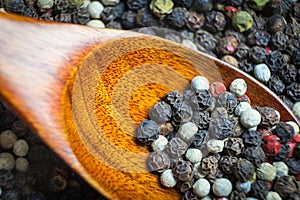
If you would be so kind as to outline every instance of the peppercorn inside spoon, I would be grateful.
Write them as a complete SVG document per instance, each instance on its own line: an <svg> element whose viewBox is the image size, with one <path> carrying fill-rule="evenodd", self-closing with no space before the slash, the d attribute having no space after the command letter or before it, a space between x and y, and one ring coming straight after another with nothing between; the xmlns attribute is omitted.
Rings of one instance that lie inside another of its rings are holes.
<svg viewBox="0 0 300 200"><path fill-rule="evenodd" d="M177 44L156 37L130 32L108 29L98 29L75 25L44 22L9 14L0 14L0 95L38 134L58 155L90 184L109 199L179 199L181 195L174 189L168 189L159 184L157 175L148 171L146 164L146 160L149 155L150 150L137 144L134 135L135 128L147 117L149 109L167 92L175 90L183 90L194 76L201 75L207 77L210 82L218 81L223 82L227 87L235 78L242 78L246 81L249 88L247 94L250 98L253 105L263 106L268 105L280 112L282 120L299 122L290 110L283 104L281 100L262 84L251 77L235 68L205 54L187 49Z"/></svg>

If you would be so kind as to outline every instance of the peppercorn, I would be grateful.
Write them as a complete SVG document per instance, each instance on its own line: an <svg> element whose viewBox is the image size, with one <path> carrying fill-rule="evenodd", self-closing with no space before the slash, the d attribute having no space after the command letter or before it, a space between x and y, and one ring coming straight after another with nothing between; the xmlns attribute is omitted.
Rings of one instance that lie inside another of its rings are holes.
<svg viewBox="0 0 300 200"><path fill-rule="evenodd" d="M189 180L184 182L182 181L178 181L177 183L177 187L179 190L179 191L183 193L189 190L190 189L192 189L194 182L195 182L193 178Z"/></svg>
<svg viewBox="0 0 300 200"><path fill-rule="evenodd" d="M287 26L285 30L285 34L293 38L296 38L297 36L300 32L299 24L296 19L292 18L291 20L292 20L291 22L287 24Z"/></svg>
<svg viewBox="0 0 300 200"><path fill-rule="evenodd" d="M298 82L294 82L292 83L286 87L286 92L289 97L293 100L297 102L300 101L300 83Z"/></svg>
<svg viewBox="0 0 300 200"><path fill-rule="evenodd" d="M279 72L281 79L287 84L292 84L290 83L296 82L297 71L296 67L292 64L285 64Z"/></svg>
<svg viewBox="0 0 300 200"><path fill-rule="evenodd" d="M258 11L264 10L263 9L267 4L269 1L270 0L246 0L245 3L251 8Z"/></svg>
<svg viewBox="0 0 300 200"><path fill-rule="evenodd" d="M225 141L224 151L229 155L232 156L236 156L240 154L244 150L244 146L243 141L241 138L227 138L229 139Z"/></svg>
<svg viewBox="0 0 300 200"><path fill-rule="evenodd" d="M238 67L239 69L249 74L252 74L254 68L254 64L246 59L244 61L243 59L240 63L239 61Z"/></svg>
<svg viewBox="0 0 300 200"><path fill-rule="evenodd" d="M198 200L199 198L195 195L191 189L190 189L186 191L183 195L181 200Z"/></svg>
<svg viewBox="0 0 300 200"><path fill-rule="evenodd" d="M270 89L275 93L278 94L282 94L285 88L285 86L283 82L279 77L278 75L272 75L268 82L268 84L267 84Z"/></svg>
<svg viewBox="0 0 300 200"><path fill-rule="evenodd" d="M169 142L166 148L166 150L167 154L173 158L180 158L186 151L188 147L186 143L181 139L178 137L173 137Z"/></svg>
<svg viewBox="0 0 300 200"><path fill-rule="evenodd" d="M234 53L235 57L240 60L243 59L247 58L248 56L249 51L250 49L246 44L242 43L240 43L238 47L237 47L235 52Z"/></svg>
<svg viewBox="0 0 300 200"><path fill-rule="evenodd" d="M289 174L292 175L297 175L299 173L300 169L300 161L295 158L291 158L287 160L286 163L286 164L289 168Z"/></svg>
<svg viewBox="0 0 300 200"><path fill-rule="evenodd" d="M173 173L171 169L169 169L165 170L162 174L161 173L160 180L163 186L164 185L166 187L170 187L168 188L174 187L177 183L176 179L174 177Z"/></svg>
<svg viewBox="0 0 300 200"><path fill-rule="evenodd" d="M204 28L211 33L215 33L220 32L224 30L227 22L226 21L225 16L220 12L212 10L213 11L207 12L205 14L205 19L206 23L204 24ZM203 1L208 1L206 0L200 0Z"/></svg>
<svg viewBox="0 0 300 200"><path fill-rule="evenodd" d="M207 89L200 89L202 90L197 90L196 89L195 94L191 99L191 105L194 110L199 111L203 111L207 109L212 105L213 101L211 95Z"/></svg>
<svg viewBox="0 0 300 200"><path fill-rule="evenodd" d="M281 148L281 146L280 139L275 135L268 135L263 137L263 142L264 140L262 147L263 148L266 155L269 156L276 156L279 152Z"/></svg>
<svg viewBox="0 0 300 200"><path fill-rule="evenodd" d="M212 187L212 190L215 195L221 197L228 196L232 191L232 186L231 182L227 179L223 178L217 178L214 183Z"/></svg>
<svg viewBox="0 0 300 200"><path fill-rule="evenodd" d="M16 118L16 115L11 112L10 112L6 110L2 112L0 116L0 130L1 132L5 130L7 130L11 128L12 124Z"/></svg>
<svg viewBox="0 0 300 200"><path fill-rule="evenodd" d="M174 4L172 0L152 0L150 4L150 8L154 15L156 15L158 17L165 17L165 15L170 14L172 11Z"/></svg>
<svg viewBox="0 0 300 200"><path fill-rule="evenodd" d="M149 171L160 171L166 169L168 169L170 166L170 160L169 156L165 153L160 151L153 151L148 158L147 163L147 164Z"/></svg>
<svg viewBox="0 0 300 200"><path fill-rule="evenodd" d="M1 153L0 156L0 169L4 169L11 170L14 168L15 164L15 160L12 154L11 153L3 152L5 153Z"/></svg>
<svg viewBox="0 0 300 200"><path fill-rule="evenodd" d="M195 133L192 143L192 145L197 148L200 148L205 140L206 136L208 135L208 131L206 130L200 130L200 129Z"/></svg>
<svg viewBox="0 0 300 200"><path fill-rule="evenodd" d="M247 35L247 44L250 46L255 46L253 45L264 47L268 45L271 38L271 35L267 32L263 30L255 30L251 32Z"/></svg>
<svg viewBox="0 0 300 200"><path fill-rule="evenodd" d="M187 26L190 30L194 32L202 28L204 24L205 19L203 14L199 14L195 12L190 12L189 15L187 22Z"/></svg>
<svg viewBox="0 0 300 200"><path fill-rule="evenodd" d="M259 64L265 61L267 57L265 49L262 47L257 46L253 46L249 51L249 59L254 63Z"/></svg>
<svg viewBox="0 0 300 200"><path fill-rule="evenodd" d="M27 159L22 157L18 157L15 162L15 167L16 171L21 172L23 173L28 171L29 167L29 163Z"/></svg>
<svg viewBox="0 0 300 200"><path fill-rule="evenodd" d="M251 184L251 190L250 192L252 196L257 198L260 199L265 199L265 198L269 191L268 187L268 183L265 181L261 180L257 180Z"/></svg>
<svg viewBox="0 0 300 200"><path fill-rule="evenodd" d="M21 195L19 190L15 189L10 189L8 190L4 190L2 195L1 196L2 199L5 200L19 200L21 199Z"/></svg>
<svg viewBox="0 0 300 200"><path fill-rule="evenodd" d="M237 105L237 98L233 93L225 91L225 92L222 93L218 96L217 103L218 106L226 108L226 109L229 113L233 113L235 108Z"/></svg>
<svg viewBox="0 0 300 200"><path fill-rule="evenodd" d="M86 24L90 19L90 15L87 8L83 7L81 7L77 9L72 13L72 17L73 23L80 24ZM103 13L102 11L101 18L101 19L105 18L103 17Z"/></svg>
<svg viewBox="0 0 300 200"><path fill-rule="evenodd" d="M278 193L283 199L288 199L290 195L298 190L299 190L299 186L297 186L297 183L294 176L283 176L285 177L278 178L276 179L274 184L273 187L274 191Z"/></svg>
<svg viewBox="0 0 300 200"><path fill-rule="evenodd" d="M211 0L194 0L193 5L192 7L194 8L196 12L201 13L211 11L213 7L213 1Z"/></svg>
<svg viewBox="0 0 300 200"><path fill-rule="evenodd" d="M211 138L221 139L220 140L230 137L233 133L233 128L232 124L230 120L223 118L219 117L217 118L211 119L208 130Z"/></svg>
<svg viewBox="0 0 300 200"><path fill-rule="evenodd" d="M266 106L264 107L255 106L254 109L255 109L260 113L261 117L261 122L259 126L261 128L272 128L279 123L280 118L279 117L277 114L276 110L272 108Z"/></svg>
<svg viewBox="0 0 300 200"><path fill-rule="evenodd" d="M85 2L82 0L68 0L69 7L72 8L76 8L83 4Z"/></svg>
<svg viewBox="0 0 300 200"><path fill-rule="evenodd" d="M10 170L6 169L0 169L0 187L4 189L9 189L13 188L14 184L14 175Z"/></svg>
<svg viewBox="0 0 300 200"><path fill-rule="evenodd" d="M193 114L193 118L192 116L191 122L192 122L197 125L199 129L207 129L209 125L211 119L210 114L209 112L203 111L204 112L200 111L194 111Z"/></svg>
<svg viewBox="0 0 300 200"><path fill-rule="evenodd" d="M154 105L150 110L149 113L150 119L158 123L163 123L169 121L170 121L171 117L172 117L172 113L171 106L165 102L164 101L160 101Z"/></svg>
<svg viewBox="0 0 300 200"><path fill-rule="evenodd" d="M202 153L199 149L195 148L189 148L186 153L185 156L187 160L194 164L200 162L202 159Z"/></svg>
<svg viewBox="0 0 300 200"><path fill-rule="evenodd" d="M168 143L168 139L165 137L161 135L159 135L158 139L154 141L151 145L152 149L155 151L163 151L167 145Z"/></svg>
<svg viewBox="0 0 300 200"><path fill-rule="evenodd" d="M146 6L148 2L148 0L127 0L126 2L129 9L134 10L138 10Z"/></svg>
<svg viewBox="0 0 300 200"><path fill-rule="evenodd" d="M224 55L233 54L235 51L238 45L238 42L234 36L228 36L220 38L219 37L219 41L216 47L216 52L220 55Z"/></svg>
<svg viewBox="0 0 300 200"><path fill-rule="evenodd" d="M286 27L286 23L287 24L285 19L282 15L278 14L275 14L273 15L268 18L266 26L268 31L272 33L275 33L280 31L284 31Z"/></svg>
<svg viewBox="0 0 300 200"><path fill-rule="evenodd" d="M251 183L250 181L242 182L238 180L239 181L236 181L235 187L237 191L247 193L250 191L251 187Z"/></svg>
<svg viewBox="0 0 300 200"><path fill-rule="evenodd" d="M205 52L214 51L215 47L216 47L217 41L215 37L210 33L204 30L200 29L199 30L195 32L195 37L194 35L195 42L199 50L201 51L201 49Z"/></svg>
<svg viewBox="0 0 300 200"><path fill-rule="evenodd" d="M234 29L240 32L243 32L248 30L252 27L253 23L253 19L251 15L248 12L244 11L239 11L235 13L232 18L232 25Z"/></svg>
<svg viewBox="0 0 300 200"><path fill-rule="evenodd" d="M272 51L268 56L267 63L270 68L271 71L274 72L278 72L282 70L282 67L284 63L284 57L282 53L280 51L276 50L274 51Z"/></svg>
<svg viewBox="0 0 300 200"><path fill-rule="evenodd" d="M174 111L173 118L172 122L174 126L178 126L183 123L189 122L192 119L193 113L191 106L186 102L182 102L182 103L175 105L178 107L174 108Z"/></svg>
<svg viewBox="0 0 300 200"><path fill-rule="evenodd" d="M173 170L174 176L177 180L182 181L186 181L190 180L193 176L193 168L192 164L188 161L179 160L179 161L176 165Z"/></svg>
<svg viewBox="0 0 300 200"><path fill-rule="evenodd" d="M284 122L279 122L276 127L273 131L273 134L277 135L279 137L282 144L285 144L291 140L294 135L294 130L292 126Z"/></svg>
<svg viewBox="0 0 300 200"><path fill-rule="evenodd" d="M238 62L235 57L234 57L230 55L226 55L222 57L221 60L235 67L238 67Z"/></svg>
<svg viewBox="0 0 300 200"><path fill-rule="evenodd" d="M210 191L210 184L206 179L202 178L199 179L194 183L193 188L193 193L198 197L204 197L208 195Z"/></svg>
<svg viewBox="0 0 300 200"><path fill-rule="evenodd" d="M241 113L240 120L241 124L246 128L251 128L255 127L259 125L261 121L261 116L259 112L257 110L253 109L248 109Z"/></svg>
<svg viewBox="0 0 300 200"><path fill-rule="evenodd" d="M295 114L299 119L300 117L300 102L296 102L293 106L293 108L292 109Z"/></svg>
<svg viewBox="0 0 300 200"><path fill-rule="evenodd" d="M124 12L121 18L122 19L121 22L123 28L129 30L127 29L131 29L135 28L135 20L137 13L131 10Z"/></svg>
<svg viewBox="0 0 300 200"><path fill-rule="evenodd" d="M278 95L279 98L292 110L292 108L294 104L291 100L292 99L290 99L284 95Z"/></svg>
<svg viewBox="0 0 300 200"><path fill-rule="evenodd" d="M253 164L247 160L242 158L240 158L237 162L235 166L234 167L234 171L235 177L244 182L252 179L254 174L255 168Z"/></svg>
<svg viewBox="0 0 300 200"><path fill-rule="evenodd" d="M235 165L237 164L238 160L238 158L233 156L229 156L225 155L227 156L222 156L219 161L219 165L222 172L226 174L233 174Z"/></svg>
<svg viewBox="0 0 300 200"><path fill-rule="evenodd" d="M255 167L259 167L265 160L266 162L266 157L264 152L262 148L260 147L248 147L248 149L247 147L243 153L243 157L252 163Z"/></svg>
<svg viewBox="0 0 300 200"><path fill-rule="evenodd" d="M193 138L196 133L198 129L198 128L195 124L191 122L188 122L184 124L179 128L178 133L179 138L180 138L185 142L188 144L190 144L192 142Z"/></svg>
<svg viewBox="0 0 300 200"><path fill-rule="evenodd" d="M280 149L278 153L273 159L275 161L283 161L288 158L289 154L290 154L291 150L290 146L287 144L282 144Z"/></svg>
<svg viewBox="0 0 300 200"><path fill-rule="evenodd" d="M284 16L289 15L294 3L293 2L292 0L284 0L286 1L279 0L281 1L275 0L270 0L267 6L268 11L272 13L272 14L276 14L276 13L280 14Z"/></svg>
<svg viewBox="0 0 300 200"><path fill-rule="evenodd" d="M136 19L136 24L139 26L143 27L147 27L158 26L158 20L156 16L155 16L150 12L148 7L144 7L146 8L139 9L137 12Z"/></svg>
<svg viewBox="0 0 300 200"><path fill-rule="evenodd" d="M187 8L177 7L173 9L172 13L170 13L167 17L167 19L170 25L176 28L181 28L186 25L189 15L188 11L185 9Z"/></svg>
<svg viewBox="0 0 300 200"><path fill-rule="evenodd" d="M223 107L217 107L212 111L211 116L211 118L219 118L217 117L224 118L228 118L228 111Z"/></svg>
<svg viewBox="0 0 300 200"><path fill-rule="evenodd" d="M25 4L24 4L23 0L7 0L9 1L4 1L4 7L6 11L14 13L22 13L23 9L25 8Z"/></svg>
<svg viewBox="0 0 300 200"><path fill-rule="evenodd" d="M136 137L138 141L144 144L149 145L158 138L159 134L159 130L158 126L156 122L152 120L144 120L138 127L136 130Z"/></svg>
<svg viewBox="0 0 300 200"><path fill-rule="evenodd" d="M7 131L3 131L0 135L0 147L2 147L4 149L8 149L12 148L14 144L17 140L17 136L16 136L15 132L14 132L11 130L5 130Z"/></svg>
<svg viewBox="0 0 300 200"><path fill-rule="evenodd" d="M201 162L201 164L198 169L201 172L203 172L203 174L210 174L217 170L218 168L218 161L216 157L214 156L207 156L209 157L204 157Z"/></svg>

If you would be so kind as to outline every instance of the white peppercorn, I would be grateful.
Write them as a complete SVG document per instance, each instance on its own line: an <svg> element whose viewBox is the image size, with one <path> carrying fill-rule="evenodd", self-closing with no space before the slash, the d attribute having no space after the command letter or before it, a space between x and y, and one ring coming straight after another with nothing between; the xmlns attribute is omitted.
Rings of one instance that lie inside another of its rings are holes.
<svg viewBox="0 0 300 200"><path fill-rule="evenodd" d="M53 5L53 0L37 0L37 5L42 11L45 10L50 9Z"/></svg>
<svg viewBox="0 0 300 200"><path fill-rule="evenodd" d="M277 178L280 178L288 175L289 168L288 167L284 162L273 162L272 164L276 170L276 174Z"/></svg>
<svg viewBox="0 0 300 200"><path fill-rule="evenodd" d="M15 160L12 154L5 152L3 153L1 153L0 156L0 169L4 169L11 170L14 168L15 164Z"/></svg>
<svg viewBox="0 0 300 200"><path fill-rule="evenodd" d="M238 180L235 185L237 191L238 190L240 192L248 193L251 189L251 183L250 181L242 182L239 180Z"/></svg>
<svg viewBox="0 0 300 200"><path fill-rule="evenodd" d="M239 97L245 94L247 89L247 85L244 79L238 78L236 79L231 83L229 88L231 92L235 94L238 98Z"/></svg>
<svg viewBox="0 0 300 200"><path fill-rule="evenodd" d="M161 174L160 179L161 183L166 187L169 187L170 188L175 186L177 182L175 178L174 177L173 173L171 169L168 169L166 170Z"/></svg>
<svg viewBox="0 0 300 200"><path fill-rule="evenodd" d="M188 39L183 39L181 43L184 47L194 50L198 50L197 47L194 42Z"/></svg>
<svg viewBox="0 0 300 200"><path fill-rule="evenodd" d="M254 75L256 79L260 81L265 83L268 82L271 76L271 74L270 70L266 64L263 63L255 65L254 70Z"/></svg>
<svg viewBox="0 0 300 200"><path fill-rule="evenodd" d="M4 149L8 149L12 148L14 143L17 141L17 137L15 133L11 130L7 130L3 131L0 135L0 146Z"/></svg>
<svg viewBox="0 0 300 200"><path fill-rule="evenodd" d="M197 163L201 161L202 159L202 153L199 149L195 148L189 148L186 153L185 155L186 159L190 161L190 162L194 164L195 163Z"/></svg>
<svg viewBox="0 0 300 200"><path fill-rule="evenodd" d="M184 124L179 128L178 133L179 138L180 138L184 141L189 144L198 130L198 128L195 124L191 122L188 122Z"/></svg>
<svg viewBox="0 0 300 200"><path fill-rule="evenodd" d="M27 159L22 157L18 157L15 162L15 167L16 171L20 172L24 172L23 173L28 171L29 167L29 163Z"/></svg>
<svg viewBox="0 0 300 200"><path fill-rule="evenodd" d="M231 193L232 189L232 185L230 181L228 179L222 178L217 178L214 183L212 187L213 193L217 196L222 197L227 196Z"/></svg>
<svg viewBox="0 0 300 200"><path fill-rule="evenodd" d="M91 17L91 18L98 19L100 18L102 11L103 13L104 7L99 1L94 1L92 2L88 5L88 11Z"/></svg>
<svg viewBox="0 0 300 200"><path fill-rule="evenodd" d="M88 21L86 25L92 27L101 28L105 28L105 24L100 20L90 20L89 23Z"/></svg>
<svg viewBox="0 0 300 200"><path fill-rule="evenodd" d="M201 164L201 162L197 162L199 163L194 164L193 169L194 178L200 179L198 178L203 178L208 174L201 173L201 170L198 169Z"/></svg>
<svg viewBox="0 0 300 200"><path fill-rule="evenodd" d="M29 150L29 146L27 142L24 139L20 139L16 141L13 146L13 153L17 156L23 156L27 155L27 154Z"/></svg>
<svg viewBox="0 0 300 200"><path fill-rule="evenodd" d="M299 119L300 117L300 102L296 102L293 106L293 108L292 109L295 114Z"/></svg>
<svg viewBox="0 0 300 200"><path fill-rule="evenodd" d="M155 140L151 145L152 149L155 151L160 151L164 150L168 143L168 139L165 136L159 135L158 139Z"/></svg>
<svg viewBox="0 0 300 200"><path fill-rule="evenodd" d="M259 112L257 110L253 109L249 109L241 113L240 119L241 123L244 127L249 128L254 127L260 124L261 120L261 116Z"/></svg>
<svg viewBox="0 0 300 200"><path fill-rule="evenodd" d="M278 193L273 191L269 191L266 197L266 200L281 200L282 199Z"/></svg>
<svg viewBox="0 0 300 200"><path fill-rule="evenodd" d="M251 105L247 102L240 102L235 109L235 114L236 116L240 116L242 112L247 111L245 110L251 109Z"/></svg>
<svg viewBox="0 0 300 200"><path fill-rule="evenodd" d="M276 177L276 168L272 165L269 163L262 163L260 167L258 168L257 169L257 178L258 178L265 181L269 181L269 182L274 180Z"/></svg>
<svg viewBox="0 0 300 200"><path fill-rule="evenodd" d="M209 82L207 78L203 76L198 76L194 77L191 81L191 85L194 90L208 90L209 88Z"/></svg>
<svg viewBox="0 0 300 200"><path fill-rule="evenodd" d="M223 151L224 145L224 140L210 139L209 141L208 139L207 145L207 149L212 153L218 153Z"/></svg>
<svg viewBox="0 0 300 200"><path fill-rule="evenodd" d="M114 6L118 4L120 0L101 0L102 4L105 6Z"/></svg>
<svg viewBox="0 0 300 200"><path fill-rule="evenodd" d="M300 132L299 127L294 121L290 121L286 122L286 123L292 126L294 130L294 134L296 134L293 136L297 136L295 135L299 134L299 130Z"/></svg>
<svg viewBox="0 0 300 200"><path fill-rule="evenodd" d="M193 192L196 196L200 197L204 197L208 195L210 191L210 187L211 187L209 182L207 182L209 181L203 178L201 178L199 179L194 183L193 188Z"/></svg>

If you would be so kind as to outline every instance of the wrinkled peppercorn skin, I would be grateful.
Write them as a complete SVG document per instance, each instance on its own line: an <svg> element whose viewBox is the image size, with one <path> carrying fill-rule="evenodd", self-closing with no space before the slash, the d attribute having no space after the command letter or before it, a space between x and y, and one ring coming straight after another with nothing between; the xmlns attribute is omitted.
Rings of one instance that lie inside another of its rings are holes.
<svg viewBox="0 0 300 200"><path fill-rule="evenodd" d="M159 130L158 126L156 122L152 120L144 120L138 127L136 131L136 137L138 141L144 144L149 145L158 138L159 134Z"/></svg>

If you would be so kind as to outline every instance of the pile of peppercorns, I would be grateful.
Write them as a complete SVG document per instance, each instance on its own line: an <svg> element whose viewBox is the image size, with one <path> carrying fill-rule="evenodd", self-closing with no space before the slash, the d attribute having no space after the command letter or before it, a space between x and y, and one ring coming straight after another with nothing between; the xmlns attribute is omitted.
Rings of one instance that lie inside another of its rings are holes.
<svg viewBox="0 0 300 200"><path fill-rule="evenodd" d="M65 164L57 155L50 151L46 145L29 129L24 121L17 117L11 109L4 103L0 99L0 200L69 200L77 200L81 199L92 200L96 199L100 200L104 198L94 190Z"/></svg>
<svg viewBox="0 0 300 200"><path fill-rule="evenodd" d="M181 93L177 91L166 94L163 100L158 102L150 109L149 114L150 119L144 120L138 127L135 134L138 143L151 146L152 151L147 161L147 166L150 172L159 172L162 185L166 187L177 187L179 191L183 193L182 199L218 198L229 199L244 199L248 198L265 199L300 199L300 137L298 125L293 121L285 122L280 121L280 113L271 107L250 106L250 98L246 95L247 85L243 79L236 79L231 83L228 92L222 82L215 82L210 84L204 76L198 76L191 80L191 87Z"/></svg>

